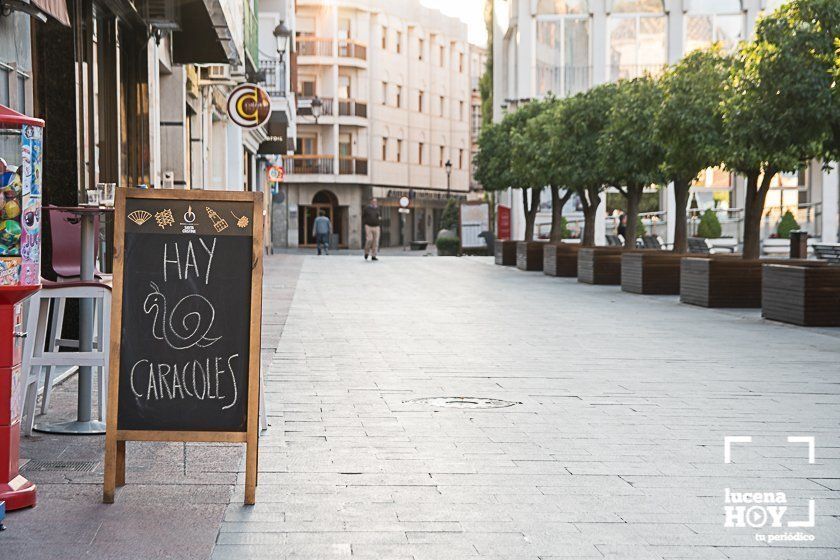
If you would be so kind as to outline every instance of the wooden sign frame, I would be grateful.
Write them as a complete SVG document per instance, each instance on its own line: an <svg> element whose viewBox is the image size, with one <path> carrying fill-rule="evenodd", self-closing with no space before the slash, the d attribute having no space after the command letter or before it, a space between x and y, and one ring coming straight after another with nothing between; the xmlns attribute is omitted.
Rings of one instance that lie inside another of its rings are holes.
<svg viewBox="0 0 840 560"><path fill-rule="evenodd" d="M110 355L103 497L103 503L114 503L116 488L125 485L125 442L130 441L246 443L245 504L254 505L258 473L258 443L260 368L263 255L263 193L165 189L155 190L119 188L116 193L115 201L113 278ZM252 249L248 379L248 395L246 428L245 432L196 431L120 430L117 424L118 418L122 323L125 226L126 199L247 202L253 204Z"/></svg>

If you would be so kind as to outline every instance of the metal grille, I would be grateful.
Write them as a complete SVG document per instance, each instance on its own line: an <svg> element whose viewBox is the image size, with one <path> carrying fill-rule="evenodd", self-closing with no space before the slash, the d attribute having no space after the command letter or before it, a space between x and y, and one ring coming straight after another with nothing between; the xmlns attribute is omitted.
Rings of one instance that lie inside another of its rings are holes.
<svg viewBox="0 0 840 560"><path fill-rule="evenodd" d="M63 471L86 472L92 472L98 463L94 461L54 461L32 460L25 464L22 470L33 472L38 471Z"/></svg>

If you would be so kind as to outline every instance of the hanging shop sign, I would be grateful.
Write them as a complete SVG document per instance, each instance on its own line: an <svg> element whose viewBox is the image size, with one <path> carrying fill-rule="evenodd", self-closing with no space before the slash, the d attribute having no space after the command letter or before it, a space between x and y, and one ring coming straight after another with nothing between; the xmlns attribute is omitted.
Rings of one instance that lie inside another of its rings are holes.
<svg viewBox="0 0 840 560"><path fill-rule="evenodd" d="M265 123L271 115L271 102L268 93L258 85L252 84L243 84L233 89L227 98L227 112L232 121L239 126L245 128L255 128Z"/></svg>
<svg viewBox="0 0 840 560"><path fill-rule="evenodd" d="M276 166L269 166L267 169L267 178L269 182L276 183L283 182L285 175L285 171L283 167L274 165Z"/></svg>
<svg viewBox="0 0 840 560"><path fill-rule="evenodd" d="M246 503L254 504L257 466L261 305L262 286L263 194L239 192L119 189L115 207L113 310L112 321L103 501L113 503L115 488L125 482L125 441L237 442L246 444Z"/></svg>

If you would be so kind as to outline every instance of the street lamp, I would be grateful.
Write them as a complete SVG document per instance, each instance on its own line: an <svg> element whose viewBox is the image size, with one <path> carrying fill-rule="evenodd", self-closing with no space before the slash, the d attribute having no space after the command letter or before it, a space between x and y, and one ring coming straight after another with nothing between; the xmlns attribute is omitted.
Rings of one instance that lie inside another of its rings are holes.
<svg viewBox="0 0 840 560"><path fill-rule="evenodd" d="M277 41L277 47L278 57L281 63L284 59L284 55L289 45L289 41L291 36L291 32L282 19L272 32Z"/></svg>
<svg viewBox="0 0 840 560"><path fill-rule="evenodd" d="M318 120L322 113L323 101L316 95L311 101L311 113L314 118L316 126L318 124Z"/></svg>
<svg viewBox="0 0 840 560"><path fill-rule="evenodd" d="M445 168L447 179L447 199L451 197L450 188L451 184L451 180L452 164L450 160L447 160L445 164Z"/></svg>

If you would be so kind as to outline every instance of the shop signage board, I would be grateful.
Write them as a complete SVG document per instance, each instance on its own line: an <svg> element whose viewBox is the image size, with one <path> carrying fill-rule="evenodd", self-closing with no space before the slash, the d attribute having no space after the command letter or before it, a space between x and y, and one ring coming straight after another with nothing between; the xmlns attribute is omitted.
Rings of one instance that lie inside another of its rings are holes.
<svg viewBox="0 0 840 560"><path fill-rule="evenodd" d="M271 104L270 97L266 91L258 85L245 83L234 88L229 95L227 101L227 112L232 122L243 128L255 128L267 122L271 114Z"/></svg>
<svg viewBox="0 0 840 560"><path fill-rule="evenodd" d="M478 236L483 232L489 231L490 227L489 210L489 205L485 202L465 202L460 204L460 236L462 248L482 248L486 246L486 241Z"/></svg>
<svg viewBox="0 0 840 560"><path fill-rule="evenodd" d="M125 484L125 441L237 442L246 444L246 503L254 504L256 486L259 403L259 361L262 285L263 194L245 192L118 189L115 205L114 278L112 302L111 338L103 501L113 503L116 487Z"/></svg>

